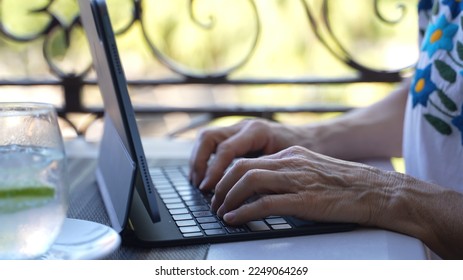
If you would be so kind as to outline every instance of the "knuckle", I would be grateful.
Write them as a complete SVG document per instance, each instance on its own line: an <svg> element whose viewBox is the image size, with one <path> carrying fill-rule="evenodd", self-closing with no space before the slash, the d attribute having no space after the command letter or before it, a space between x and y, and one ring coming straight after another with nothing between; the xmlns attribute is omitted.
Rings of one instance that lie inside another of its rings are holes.
<svg viewBox="0 0 463 280"><path fill-rule="evenodd" d="M249 160L247 159L239 159L234 163L233 168L234 169L238 171L242 172L246 170L247 170L249 163L248 165Z"/></svg>
<svg viewBox="0 0 463 280"><path fill-rule="evenodd" d="M307 150L306 149L300 146L292 146L285 150L289 151L287 152L291 154L298 155L303 153Z"/></svg>
<svg viewBox="0 0 463 280"><path fill-rule="evenodd" d="M198 134L198 139L202 142L209 139L213 138L214 132L212 129L208 128L204 129L201 129Z"/></svg>
<svg viewBox="0 0 463 280"><path fill-rule="evenodd" d="M224 159L226 159L230 161L230 162L236 157L236 153L235 148L234 146L226 142L222 142L217 146L216 151L215 153Z"/></svg>
<svg viewBox="0 0 463 280"><path fill-rule="evenodd" d="M249 184L254 184L252 183L257 182L261 179L262 175L262 171L261 170L253 169L248 171L247 171L243 177L243 180L247 182Z"/></svg>
<svg viewBox="0 0 463 280"><path fill-rule="evenodd" d="M217 146L217 150L218 152L227 153L232 151L234 147L232 146L234 145L232 145L227 142L223 142L221 143Z"/></svg>
<svg viewBox="0 0 463 280"><path fill-rule="evenodd" d="M306 156L307 152L308 151L304 148L300 146L292 146L290 147L285 149L281 151L281 157L284 158L290 158L295 160L298 159L302 159Z"/></svg>
<svg viewBox="0 0 463 280"><path fill-rule="evenodd" d="M306 160L309 155L310 152L305 148L300 146L292 146L288 148L285 148L287 149L281 151L281 158L290 158L295 161L297 160L302 161Z"/></svg>
<svg viewBox="0 0 463 280"><path fill-rule="evenodd" d="M250 159L241 159L237 161L236 161L232 169L234 173L241 174L241 179L246 185L253 184L258 181L262 179L262 177L264 174L264 170L258 169L254 169L252 168L252 164Z"/></svg>
<svg viewBox="0 0 463 280"><path fill-rule="evenodd" d="M254 120L250 120L247 124L247 129L251 130L252 131L259 131L267 128L268 126L267 121L265 121L260 119L256 119Z"/></svg>

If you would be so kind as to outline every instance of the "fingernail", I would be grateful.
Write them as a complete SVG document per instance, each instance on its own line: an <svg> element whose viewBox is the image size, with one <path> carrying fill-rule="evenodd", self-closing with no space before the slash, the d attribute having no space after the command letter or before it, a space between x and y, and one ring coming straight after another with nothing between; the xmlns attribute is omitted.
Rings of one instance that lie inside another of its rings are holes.
<svg viewBox="0 0 463 280"><path fill-rule="evenodd" d="M205 177L202 181L200 185L199 183L199 189L201 190L205 190L206 188L207 179L209 178Z"/></svg>
<svg viewBox="0 0 463 280"><path fill-rule="evenodd" d="M224 213L224 210L222 206L217 210L217 216L221 217L221 219L224 215L223 211Z"/></svg>
<svg viewBox="0 0 463 280"><path fill-rule="evenodd" d="M233 223L233 221L234 221L236 217L236 213L233 211L227 213L223 216L223 220L227 223Z"/></svg>
<svg viewBox="0 0 463 280"><path fill-rule="evenodd" d="M215 195L213 195L211 199L211 208L214 209L215 207L214 208L215 204Z"/></svg>

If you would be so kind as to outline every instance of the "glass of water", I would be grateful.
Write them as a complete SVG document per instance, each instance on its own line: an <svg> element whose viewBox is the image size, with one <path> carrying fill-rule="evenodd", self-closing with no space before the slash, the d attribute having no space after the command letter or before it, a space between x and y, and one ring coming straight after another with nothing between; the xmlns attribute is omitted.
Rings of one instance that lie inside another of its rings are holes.
<svg viewBox="0 0 463 280"><path fill-rule="evenodd" d="M66 216L68 202L67 197L68 187L66 179L65 158L63 141L58 124L56 111L52 105L39 103L0 103L0 259L31 259L36 258L45 253L53 243L58 234Z"/></svg>

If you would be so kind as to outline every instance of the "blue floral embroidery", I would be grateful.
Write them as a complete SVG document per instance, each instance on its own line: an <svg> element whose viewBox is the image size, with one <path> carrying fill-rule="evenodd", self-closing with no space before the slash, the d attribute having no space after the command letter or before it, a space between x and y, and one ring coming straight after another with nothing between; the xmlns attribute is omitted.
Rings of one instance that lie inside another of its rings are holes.
<svg viewBox="0 0 463 280"><path fill-rule="evenodd" d="M410 90L411 107L415 110L419 110L424 122L426 122L443 136L450 136L457 137L457 132L461 139L461 143L463 147L463 106L461 102L462 92L454 92L455 88L460 88L463 84L463 40L459 33L463 22L463 0L419 0L418 7L420 19L420 31L424 38L422 44L420 56L428 56L429 61L423 57L418 64ZM458 83L457 87L452 86Z"/></svg>
<svg viewBox="0 0 463 280"><path fill-rule="evenodd" d="M413 106L414 107L418 104L420 104L427 108L427 103L430 95L437 89L436 85L431 81L431 72L432 66L430 63L426 68L422 69L417 69L415 75L414 80L411 86L411 92L412 96Z"/></svg>
<svg viewBox="0 0 463 280"><path fill-rule="evenodd" d="M427 10L428 10L432 9L433 5L433 0L420 0L418 4L418 11Z"/></svg>
<svg viewBox="0 0 463 280"><path fill-rule="evenodd" d="M460 115L457 115L459 116L453 118L452 121L451 121L454 126L458 128L461 133L461 143L463 146L463 104L461 110Z"/></svg>
<svg viewBox="0 0 463 280"><path fill-rule="evenodd" d="M448 6L451 12L452 18L456 18L460 13L462 10L463 6L463 2L460 0L445 0L441 3Z"/></svg>
<svg viewBox="0 0 463 280"><path fill-rule="evenodd" d="M423 45L422 50L428 52L429 57L432 57L437 50L442 49L449 51L453 50L453 38L456 33L458 29L458 25L448 22L446 18L442 15L435 24L431 24L428 28L426 32Z"/></svg>

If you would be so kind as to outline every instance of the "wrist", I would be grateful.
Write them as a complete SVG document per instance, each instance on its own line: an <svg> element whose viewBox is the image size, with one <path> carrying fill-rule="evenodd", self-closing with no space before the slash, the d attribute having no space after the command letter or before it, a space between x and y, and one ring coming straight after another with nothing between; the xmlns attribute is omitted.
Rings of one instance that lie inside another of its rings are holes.
<svg viewBox="0 0 463 280"><path fill-rule="evenodd" d="M301 143L298 144L311 150L318 153L337 158L349 159L349 155L345 152L349 152L348 141L349 136L346 132L347 130L347 125L340 124L333 120L331 121L325 121L304 126L302 130L305 136L301 138Z"/></svg>
<svg viewBox="0 0 463 280"><path fill-rule="evenodd" d="M390 175L383 189L381 202L376 207L376 211L377 215L371 220L371 225L406 234L422 240L430 239L426 236L433 231L428 227L434 222L429 220L434 215L433 211L439 211L433 204L436 197L439 197L444 190L432 184L420 181L410 176L395 172L390 172Z"/></svg>

